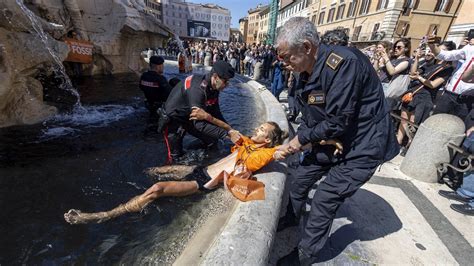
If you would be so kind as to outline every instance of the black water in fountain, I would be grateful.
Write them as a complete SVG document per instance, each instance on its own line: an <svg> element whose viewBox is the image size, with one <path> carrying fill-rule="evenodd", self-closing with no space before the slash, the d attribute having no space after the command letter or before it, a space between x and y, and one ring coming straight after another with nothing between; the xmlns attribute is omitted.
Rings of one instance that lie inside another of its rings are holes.
<svg viewBox="0 0 474 266"><path fill-rule="evenodd" d="M57 116L41 124L30 126L17 126L0 129L0 209L2 213L0 224L0 264L8 265L13 264L108 264L122 261L125 252L127 261L137 261L148 251L150 243L159 244L173 239L173 232L163 233L165 228L178 216L192 206L198 204L202 196L198 195L180 199L163 197L140 214L129 214L112 221L97 225L68 225L63 219L63 213L72 208L88 211L99 211L111 208L144 191L152 182L142 172L145 168L164 164L166 153L161 134L146 131L147 111L144 107L142 94L137 85L139 78L135 75L120 75L112 77L85 78L76 82L84 109L78 113ZM239 81L235 81L221 95L221 108L227 121L247 135L262 120L262 103L255 99L250 91L240 88ZM189 154L188 163L206 165L227 153L228 146L222 145L221 150L209 155L200 150ZM175 76L185 78L174 68L167 71L167 78ZM190 214L189 223L195 222ZM140 252L126 252L133 249Z"/></svg>

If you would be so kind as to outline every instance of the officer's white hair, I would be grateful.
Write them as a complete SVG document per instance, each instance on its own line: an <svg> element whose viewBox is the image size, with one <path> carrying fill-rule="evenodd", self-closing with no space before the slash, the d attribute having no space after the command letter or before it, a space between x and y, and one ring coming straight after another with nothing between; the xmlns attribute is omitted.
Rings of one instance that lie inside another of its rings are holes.
<svg viewBox="0 0 474 266"><path fill-rule="evenodd" d="M289 48L296 48L301 46L306 39L316 46L319 46L320 40L316 27L311 21L304 17L293 17L288 20L282 27L278 35L276 43L276 48L283 43L287 43Z"/></svg>

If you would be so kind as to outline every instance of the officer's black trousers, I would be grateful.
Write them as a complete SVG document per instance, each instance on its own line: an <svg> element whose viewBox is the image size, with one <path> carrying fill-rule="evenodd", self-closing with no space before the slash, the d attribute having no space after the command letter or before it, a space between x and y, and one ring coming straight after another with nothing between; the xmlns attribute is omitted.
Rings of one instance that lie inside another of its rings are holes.
<svg viewBox="0 0 474 266"><path fill-rule="evenodd" d="M169 136L170 140L176 138L180 139L176 141L182 142L182 138L184 134L178 132L179 127L182 127L186 133L188 133L204 142L207 145L214 143L218 141L218 139L224 139L228 133L226 131L205 121L187 121L179 119L172 119L169 124L168 131L169 129ZM183 146L180 142L177 146ZM171 149L173 149L173 143L172 145ZM172 143L174 142L172 141L169 142Z"/></svg>
<svg viewBox="0 0 474 266"><path fill-rule="evenodd" d="M290 199L293 205L296 216L299 218L307 198L308 192L313 185L327 172L327 176L318 186L311 203L311 209L306 219L300 219L301 227L301 239L299 243L299 248L306 256L315 256L323 247L328 238L333 220L339 207L341 206L345 199L353 195L363 184L369 180L377 168L376 163L371 167L364 166L360 163L345 162L343 163L328 165L301 165L297 170L297 175L293 181L290 193Z"/></svg>

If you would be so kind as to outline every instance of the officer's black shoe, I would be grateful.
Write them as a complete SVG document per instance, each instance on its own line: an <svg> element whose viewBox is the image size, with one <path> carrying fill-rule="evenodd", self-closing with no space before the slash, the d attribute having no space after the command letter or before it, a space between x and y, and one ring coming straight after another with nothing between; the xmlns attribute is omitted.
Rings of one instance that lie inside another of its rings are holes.
<svg viewBox="0 0 474 266"><path fill-rule="evenodd" d="M297 226L298 224L298 222L294 216L286 215L279 219L279 220L277 228L277 232L279 232L285 229L290 227Z"/></svg>
<svg viewBox="0 0 474 266"><path fill-rule="evenodd" d="M277 262L277 266L297 266L301 265L299 259L298 248L295 248L292 252L279 259Z"/></svg>
<svg viewBox="0 0 474 266"><path fill-rule="evenodd" d="M407 148L403 146L403 147L400 148L400 156L405 157L408 150Z"/></svg>
<svg viewBox="0 0 474 266"><path fill-rule="evenodd" d="M437 193L441 196L451 200L455 200L464 203L468 203L470 200L471 199L467 198L461 196L457 193L454 191L447 191L441 190Z"/></svg>
<svg viewBox="0 0 474 266"><path fill-rule="evenodd" d="M466 203L467 204L451 204L450 207L454 210L463 214L466 215L474 216L474 207Z"/></svg>
<svg viewBox="0 0 474 266"><path fill-rule="evenodd" d="M302 251L297 248L295 248L292 252L285 256L279 259L277 263L278 266L309 266L316 262L317 258L316 257L306 256Z"/></svg>

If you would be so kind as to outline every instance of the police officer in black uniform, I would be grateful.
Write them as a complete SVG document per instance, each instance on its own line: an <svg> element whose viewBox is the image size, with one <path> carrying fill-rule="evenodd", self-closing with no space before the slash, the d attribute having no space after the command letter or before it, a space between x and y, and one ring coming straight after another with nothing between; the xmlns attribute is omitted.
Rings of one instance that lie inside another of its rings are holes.
<svg viewBox="0 0 474 266"><path fill-rule="evenodd" d="M291 19L282 27L277 40L279 56L297 72L305 72L310 75L301 95L303 121L298 129L295 137L287 144L281 146L274 156L280 158L299 151L307 146L311 146L311 152L307 153L297 169L290 191L290 198L295 216L299 218L311 187L322 178L323 174L327 176L318 186L311 203L311 209L306 219L300 219L301 238L297 248L278 262L282 265L297 264L309 265L314 262L317 254L323 247L329 235L332 223L338 209L346 198L350 197L366 182L370 179L379 165L395 157L399 151L381 84L368 58L355 48L320 44L316 27L307 18L297 17ZM343 146L342 154L335 156L333 145L324 146L317 144L322 140L338 140Z"/></svg>
<svg viewBox="0 0 474 266"><path fill-rule="evenodd" d="M225 121L220 111L219 104L219 92L227 86L229 79L234 78L234 70L231 65L223 61L217 61L214 65L209 74L203 75L194 74L176 85L173 89L164 105L161 115L167 117L162 120L168 120L168 140L171 147L171 157L176 158L183 154L182 145L183 136L186 132L201 140L209 147L215 144L220 139L230 137L234 142L235 138L239 133L231 128Z"/></svg>
<svg viewBox="0 0 474 266"><path fill-rule="evenodd" d="M160 56L151 56L149 62L150 70L142 74L139 85L140 89L144 92L146 100L146 106L150 113L150 122L156 121L157 117L156 111L167 99L172 89L165 77L163 76L164 66L164 59Z"/></svg>

